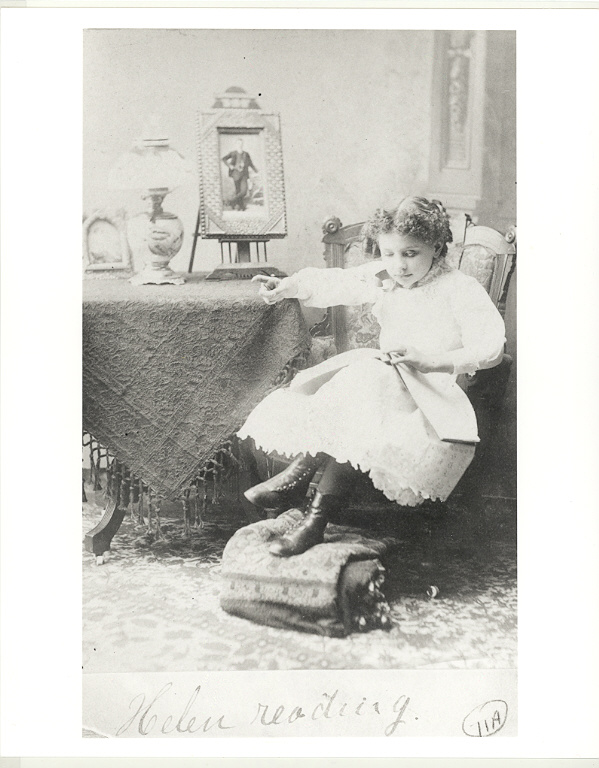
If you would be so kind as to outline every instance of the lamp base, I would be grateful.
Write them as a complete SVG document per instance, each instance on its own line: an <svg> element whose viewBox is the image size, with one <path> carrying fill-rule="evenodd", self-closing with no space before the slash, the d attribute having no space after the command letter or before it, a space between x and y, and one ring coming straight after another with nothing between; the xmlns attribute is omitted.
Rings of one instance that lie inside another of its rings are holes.
<svg viewBox="0 0 599 768"><path fill-rule="evenodd" d="M134 285L145 285L150 284L161 285L165 284L180 285L185 284L185 279L168 268L147 268L130 278L129 282Z"/></svg>
<svg viewBox="0 0 599 768"><path fill-rule="evenodd" d="M171 270L169 263L179 251L183 241L183 227L178 217L171 213L163 211L161 205L163 197L169 190L155 190L146 197L151 200L151 210L133 217L130 221L128 230L130 243L134 252L134 264L143 264L141 271L129 280L134 285L159 284L183 285L186 280Z"/></svg>

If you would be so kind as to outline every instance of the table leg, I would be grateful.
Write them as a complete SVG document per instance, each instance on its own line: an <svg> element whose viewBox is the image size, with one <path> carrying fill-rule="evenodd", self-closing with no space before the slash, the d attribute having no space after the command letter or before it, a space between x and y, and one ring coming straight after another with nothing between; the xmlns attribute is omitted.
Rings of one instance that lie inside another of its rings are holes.
<svg viewBox="0 0 599 768"><path fill-rule="evenodd" d="M119 505L116 500L108 500L102 519L94 528L85 535L84 542L84 546L86 551L90 552L100 559L109 550L112 539L117 532L124 518L126 510Z"/></svg>

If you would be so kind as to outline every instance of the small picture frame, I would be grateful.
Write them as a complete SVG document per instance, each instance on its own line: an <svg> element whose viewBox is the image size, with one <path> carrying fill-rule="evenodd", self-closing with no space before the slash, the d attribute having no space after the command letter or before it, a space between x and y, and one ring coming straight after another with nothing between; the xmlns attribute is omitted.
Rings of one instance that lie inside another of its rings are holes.
<svg viewBox="0 0 599 768"><path fill-rule="evenodd" d="M281 238L287 235L282 148L279 114L264 114L260 109L236 107L202 113L198 115L200 182L200 233L203 238L252 237Z"/></svg>
<svg viewBox="0 0 599 768"><path fill-rule="evenodd" d="M112 273L123 277L131 272L131 253L127 237L125 216L123 212L107 211L96 211L85 219L83 225L83 253L84 271L87 276L108 276Z"/></svg>

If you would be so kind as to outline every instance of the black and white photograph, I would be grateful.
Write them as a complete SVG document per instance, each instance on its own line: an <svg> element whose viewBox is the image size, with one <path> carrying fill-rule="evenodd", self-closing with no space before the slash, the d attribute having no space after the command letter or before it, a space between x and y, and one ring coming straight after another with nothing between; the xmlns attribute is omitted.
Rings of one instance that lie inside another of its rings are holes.
<svg viewBox="0 0 599 768"><path fill-rule="evenodd" d="M222 132L220 136L220 146L223 153L222 160L225 167L221 169L223 209L228 212L238 211L245 212L255 206L262 210L266 208L265 190L263 185L260 181L260 172L254 164L254 159L260 166L264 163L260 137L255 134L244 135L240 134L230 134Z"/></svg>
<svg viewBox="0 0 599 768"><path fill-rule="evenodd" d="M391 14L307 13L302 19L242 9L235 29L222 13L120 14L90 9L31 27L17 14L3 35L4 60L23 64L26 82L48 79L27 69L19 34L34 47L56 29L57 61L81 58L74 80L76 121L56 95L55 119L31 149L30 167L47 154L52 181L3 170L3 198L32 199L27 227L3 212L3 254L35 235L38 261L12 260L3 277L14 289L9 330L29 333L16 348L22 405L12 408L8 424L21 473L3 472L13 502L3 560L15 575L3 615L11 617L8 744L17 755L35 721L24 698L23 663L37 671L49 723L61 715L65 728L40 723L32 754L184 756L370 756L418 755L499 757L531 752L533 741L559 756L575 719L588 724L591 712L578 703L548 733L547 708L567 676L581 677L591 635L576 602L588 586L590 526L580 525L593 459L581 436L593 419L573 415L589 386L582 343L568 328L585 305L581 233L545 201L552 196L589 218L590 196L575 195L570 176L582 167L576 146L562 158L540 127L531 141L536 101L540 123L554 86L562 94L553 118L562 125L576 98L567 82L554 79L553 38L591 37L573 22L536 36L535 13ZM27 268L44 290L26 299ZM546 71L527 60L534 37ZM74 136L66 152L58 140L61 125ZM3 161L15 139L3 126ZM577 250L565 263L564 231ZM76 183L69 178L68 151L75 157ZM570 293L579 296L578 310L565 308ZM49 116L49 101L41 98L35 109ZM580 757L589 752L589 736L582 734ZM37 492L39 515L25 502ZM23 437L10 426L21 413ZM17 103L3 86L3 106ZM584 62L598 56L581 44Z"/></svg>
<svg viewBox="0 0 599 768"><path fill-rule="evenodd" d="M161 278L152 253L142 270L145 280L85 278L83 289L83 422L84 438L83 675L131 672L321 670L515 670L517 665L516 536L516 32L508 31L115 30L84 32L84 192L86 208L127 205L132 217L141 201L152 198L148 227L156 217L156 196L168 194L170 216L181 220L185 243L167 267L184 285ZM222 218L249 217L269 204L261 176L268 161L262 131L250 128L265 109L280 116L288 225L287 237L278 241L258 232L243 234L231 257L231 232L221 232L221 247L194 228L212 197L197 193L218 160ZM130 141L135 160L128 199L101 184ZM198 140L218 143L194 158L194 112L219 107ZM484 728L503 729L506 702L496 704ZM175 171L180 156L201 175L179 181ZM143 135L145 110L154 114L154 134ZM249 272L230 280L229 258ZM134 720L115 735L144 728Z"/></svg>

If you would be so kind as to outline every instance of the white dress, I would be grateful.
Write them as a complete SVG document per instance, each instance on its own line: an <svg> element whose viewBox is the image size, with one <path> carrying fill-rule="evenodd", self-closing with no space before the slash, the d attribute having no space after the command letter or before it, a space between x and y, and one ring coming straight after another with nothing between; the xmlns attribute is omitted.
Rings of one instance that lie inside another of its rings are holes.
<svg viewBox="0 0 599 768"><path fill-rule="evenodd" d="M416 506L426 499L446 500L473 458L476 444L441 441L394 368L377 359L356 353L356 359L319 382L318 373L329 361L309 369L307 377L316 383L310 393L293 386L270 393L252 412L238 434L240 438L252 437L259 448L291 457L300 453L324 452L369 474L374 486L402 506ZM444 266L436 266L414 287L402 288L389 278L379 260L348 269L304 269L282 281L285 296L297 298L309 307L372 304L372 311L381 326L380 349L388 352L408 344L427 354L450 353L454 373L432 373L424 375L441 393L445 387L456 388L456 375L494 366L502 357L506 331L501 316L478 280Z"/></svg>

